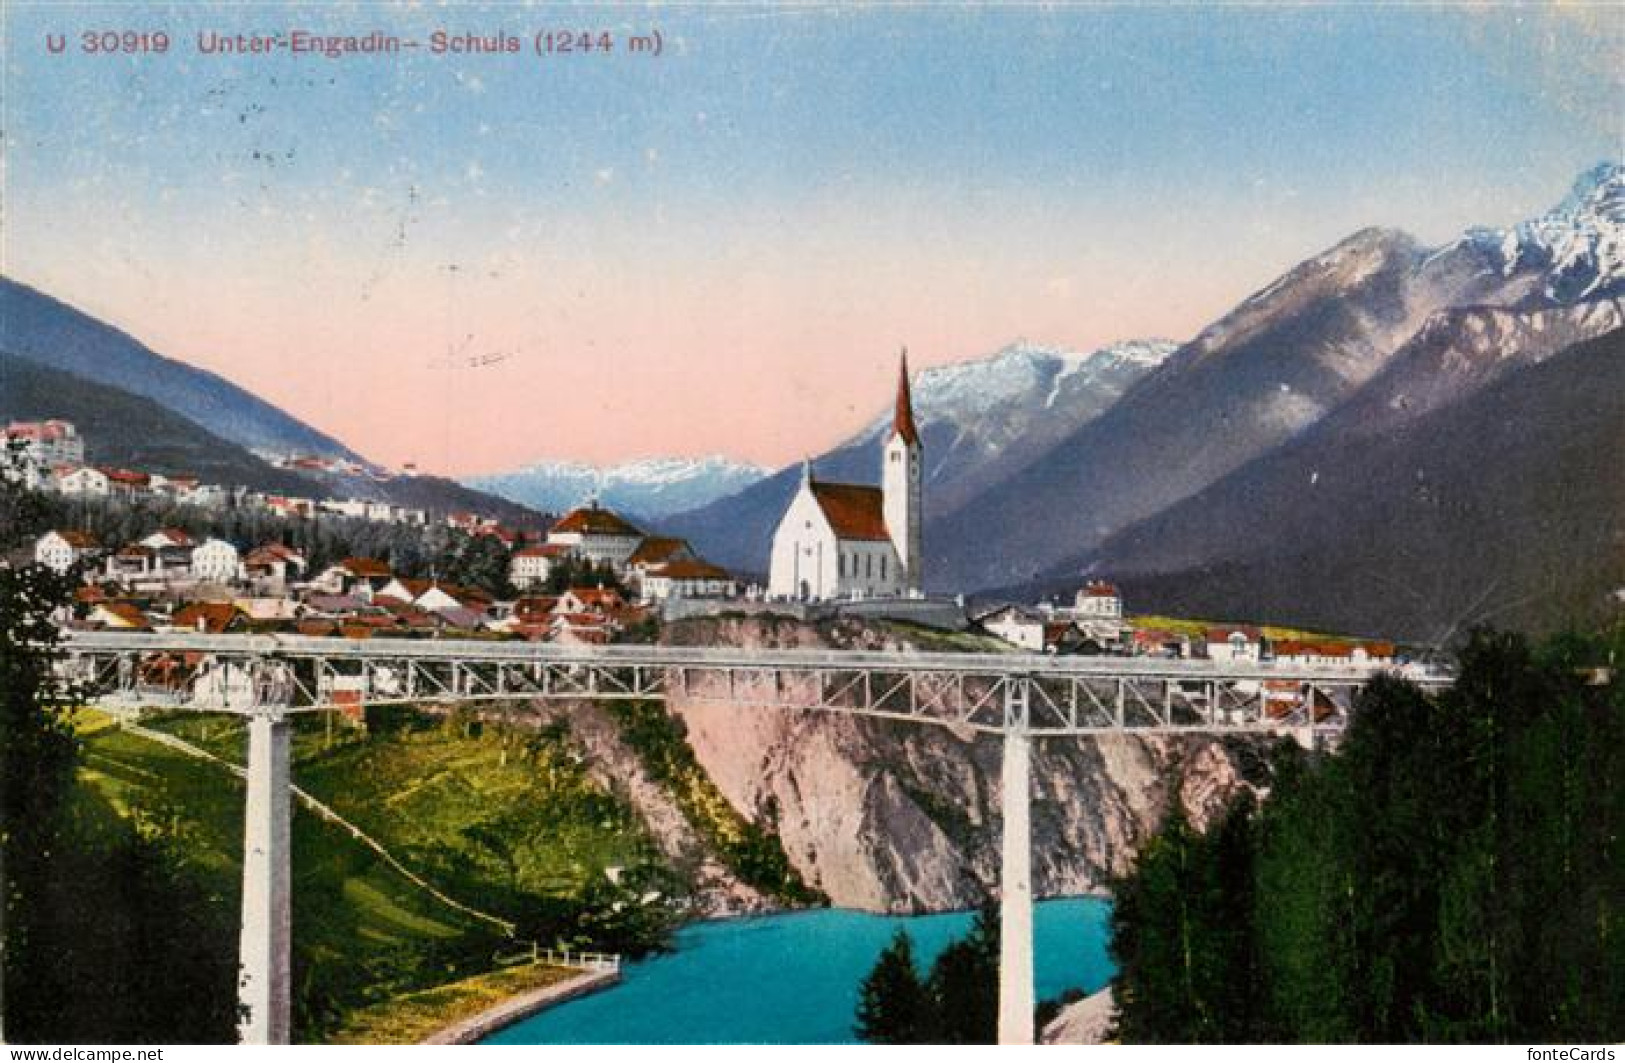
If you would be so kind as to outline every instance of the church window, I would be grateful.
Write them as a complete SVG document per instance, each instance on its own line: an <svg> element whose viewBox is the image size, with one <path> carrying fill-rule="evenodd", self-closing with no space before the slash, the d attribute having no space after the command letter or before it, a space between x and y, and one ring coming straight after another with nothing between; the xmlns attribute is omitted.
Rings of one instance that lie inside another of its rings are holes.
<svg viewBox="0 0 1625 1063"><path fill-rule="evenodd" d="M866 555L866 577L871 578L873 577L873 555Z"/></svg>
<svg viewBox="0 0 1625 1063"><path fill-rule="evenodd" d="M882 580L887 579L887 564L888 560L886 556L882 555L881 560L881 568L880 575Z"/></svg>
<svg viewBox="0 0 1625 1063"><path fill-rule="evenodd" d="M846 556L845 552L841 552L838 557L838 573L840 578L846 578Z"/></svg>

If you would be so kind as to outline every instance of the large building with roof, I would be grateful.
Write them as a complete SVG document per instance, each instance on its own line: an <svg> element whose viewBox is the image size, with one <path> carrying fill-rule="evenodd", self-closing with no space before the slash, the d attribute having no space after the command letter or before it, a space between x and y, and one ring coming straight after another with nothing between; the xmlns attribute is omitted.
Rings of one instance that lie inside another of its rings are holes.
<svg viewBox="0 0 1625 1063"><path fill-rule="evenodd" d="M918 595L922 584L922 447L914 417L905 351L900 369L893 424L883 449L880 487L826 482L815 479L809 462L803 465L802 480L773 536L768 593L771 597L807 601Z"/></svg>
<svg viewBox="0 0 1625 1063"><path fill-rule="evenodd" d="M567 548L572 554L594 563L608 562L618 568L625 565L644 540L643 532L616 513L600 507L596 499L587 506L575 509L552 526L547 533L547 543Z"/></svg>

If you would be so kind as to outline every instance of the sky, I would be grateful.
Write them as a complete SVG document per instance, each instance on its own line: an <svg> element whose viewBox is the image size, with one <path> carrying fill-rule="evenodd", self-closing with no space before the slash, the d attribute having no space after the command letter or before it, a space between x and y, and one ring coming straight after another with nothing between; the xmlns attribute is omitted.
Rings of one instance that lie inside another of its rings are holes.
<svg viewBox="0 0 1625 1063"><path fill-rule="evenodd" d="M1372 224L1443 243L1469 225L1508 225L1558 203L1581 170L1625 152L1625 6L980 6L263 4L91 5L6 2L0 92L4 137L0 271L130 332L161 353L220 373L380 462L456 474L500 470L545 457L599 462L718 453L776 466L843 440L886 405L902 345L916 367L980 358L1017 339L1083 351L1123 338L1189 337L1293 264ZM421 46L392 55L204 54L211 37L300 32L336 35L392 34ZM434 32L514 37L520 54L430 55ZM164 53L86 54L84 32L167 33ZM537 33L610 34L614 50L537 55ZM630 47L659 33L659 54Z"/></svg>

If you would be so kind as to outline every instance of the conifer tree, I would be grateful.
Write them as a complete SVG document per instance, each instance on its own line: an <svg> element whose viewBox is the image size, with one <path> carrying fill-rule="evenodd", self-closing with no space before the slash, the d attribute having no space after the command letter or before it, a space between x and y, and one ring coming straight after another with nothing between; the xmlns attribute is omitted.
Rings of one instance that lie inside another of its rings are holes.
<svg viewBox="0 0 1625 1063"><path fill-rule="evenodd" d="M899 1045L929 1043L931 1030L930 1001L915 963L912 942L907 932L900 929L880 955L874 967L861 985L855 1032L860 1039L871 1044Z"/></svg>

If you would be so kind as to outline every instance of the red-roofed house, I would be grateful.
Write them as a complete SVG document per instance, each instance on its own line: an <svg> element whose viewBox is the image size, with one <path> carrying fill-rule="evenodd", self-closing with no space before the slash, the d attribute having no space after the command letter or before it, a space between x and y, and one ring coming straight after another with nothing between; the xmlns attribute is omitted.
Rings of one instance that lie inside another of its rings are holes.
<svg viewBox="0 0 1625 1063"><path fill-rule="evenodd" d="M555 614L579 614L594 613L600 615L605 615L625 608L627 603L617 591L604 588L577 587L569 589L558 599L554 610Z"/></svg>
<svg viewBox="0 0 1625 1063"><path fill-rule="evenodd" d="M150 478L146 473L127 469L105 467L100 470L107 480L109 493L115 496L132 497L147 492L150 485Z"/></svg>
<svg viewBox="0 0 1625 1063"><path fill-rule="evenodd" d="M1210 627L1205 636L1207 657L1216 661L1257 663L1262 656L1264 645L1263 633L1255 626Z"/></svg>
<svg viewBox="0 0 1625 1063"><path fill-rule="evenodd" d="M75 564L99 551L98 541L87 532L72 530L52 530L42 535L36 543L34 557L36 562L60 574L65 573Z"/></svg>
<svg viewBox="0 0 1625 1063"><path fill-rule="evenodd" d="M1093 617L1111 620L1120 620L1122 616L1122 602L1121 593L1115 585L1104 581L1094 580L1085 584L1076 594L1074 605L1074 613L1079 617Z"/></svg>
<svg viewBox="0 0 1625 1063"><path fill-rule="evenodd" d="M86 620L87 625L96 628L112 630L149 630L151 625L145 614L135 606L127 602L113 601L96 604L90 611Z"/></svg>
<svg viewBox="0 0 1625 1063"><path fill-rule="evenodd" d="M4 442L8 445L15 441L21 444L23 454L35 465L42 468L60 464L81 464L84 460L84 443L73 424L65 421L53 419L40 422L11 422L4 430Z"/></svg>
<svg viewBox="0 0 1625 1063"><path fill-rule="evenodd" d="M352 557L330 566L310 582L315 590L331 594L363 593L369 596L387 585L393 578L388 565L378 559Z"/></svg>
<svg viewBox="0 0 1625 1063"><path fill-rule="evenodd" d="M206 634L219 634L239 631L247 626L247 616L233 603L198 602L185 605L174 614L170 625L174 631Z"/></svg>
<svg viewBox="0 0 1625 1063"><path fill-rule="evenodd" d="M285 587L290 583L303 577L307 564L305 557L298 551L281 543L271 542L255 548L246 555L243 562L246 579L273 587Z"/></svg>
<svg viewBox="0 0 1625 1063"><path fill-rule="evenodd" d="M773 597L806 601L856 597L899 596L919 591L921 584L922 455L920 439L913 412L905 354L901 367L893 424L882 454L881 487L815 481L809 462L804 464L801 484L775 531L772 547L768 594Z"/></svg>
<svg viewBox="0 0 1625 1063"><path fill-rule="evenodd" d="M111 488L107 475L100 470L90 466L78 466L70 464L53 466L52 473L56 488L62 494L71 496L94 497L104 497L110 494Z"/></svg>
<svg viewBox="0 0 1625 1063"><path fill-rule="evenodd" d="M624 566L643 540L643 533L619 515L601 507L594 501L588 506L573 510L549 529L547 539L548 544L565 546L575 555L594 563L608 562L617 567Z"/></svg>
<svg viewBox="0 0 1625 1063"><path fill-rule="evenodd" d="M645 601L662 601L672 598L710 598L731 597L736 591L736 585L730 574L720 567L700 559L681 558L648 569L642 577L642 594Z"/></svg>

